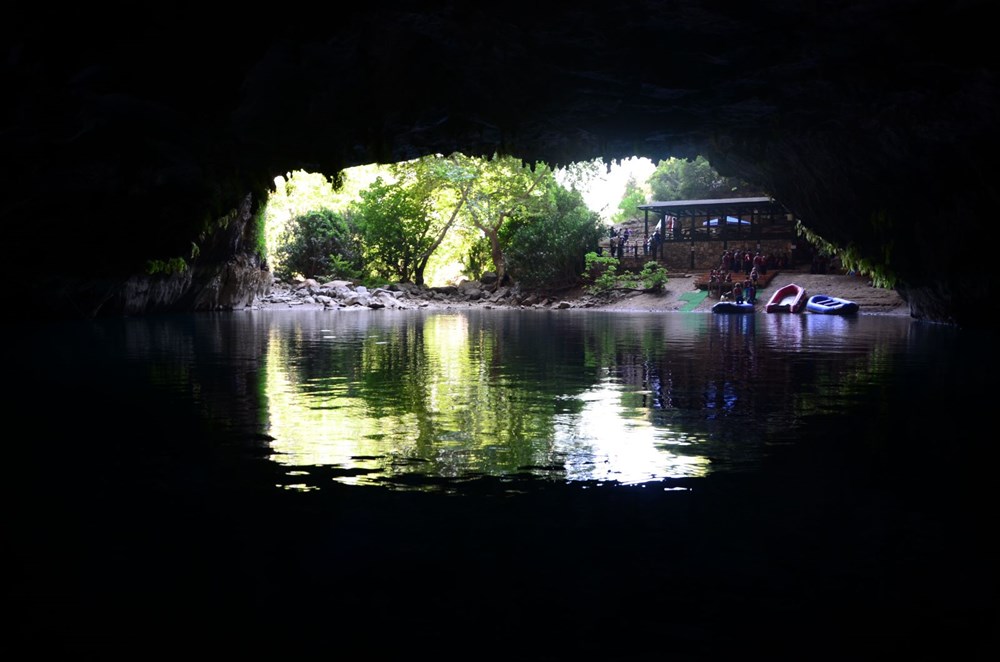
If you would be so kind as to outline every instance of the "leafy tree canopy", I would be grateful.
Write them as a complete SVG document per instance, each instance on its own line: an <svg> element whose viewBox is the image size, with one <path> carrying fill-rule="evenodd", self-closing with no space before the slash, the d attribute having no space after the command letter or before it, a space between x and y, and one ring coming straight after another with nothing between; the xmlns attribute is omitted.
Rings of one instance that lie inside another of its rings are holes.
<svg viewBox="0 0 1000 662"><path fill-rule="evenodd" d="M433 212L425 190L420 184L403 180L388 183L380 177L360 194L360 198L350 208L352 218L358 227L363 241L364 262L369 273L377 278L401 282L414 282L418 265L433 238L435 223L438 217Z"/></svg>
<svg viewBox="0 0 1000 662"><path fill-rule="evenodd" d="M345 212L350 202L358 197L360 191L373 180L379 171L379 166L369 165L346 170L338 177L330 177L324 174L297 170L275 178L275 187L268 199L264 209L264 228L266 252L273 271L277 274L285 276L293 272L303 275L298 268L292 269L281 263L289 254L287 250L281 250L280 246L290 240L299 231L289 227L294 223L293 219L300 219L312 213L327 210ZM306 235L313 230L305 230Z"/></svg>
<svg viewBox="0 0 1000 662"><path fill-rule="evenodd" d="M360 256L353 227L345 215L330 209L318 209L294 216L286 225L275 251L275 273L284 279L299 274L306 278L338 278L351 279L360 275Z"/></svg>
<svg viewBox="0 0 1000 662"><path fill-rule="evenodd" d="M659 201L709 199L736 197L765 196L766 193L744 181L733 177L725 177L718 174L704 157L699 156L692 160L673 158L660 161L649 179L653 200Z"/></svg>
<svg viewBox="0 0 1000 662"><path fill-rule="evenodd" d="M506 253L507 264L514 279L532 288L565 286L575 283L585 266L583 256L596 248L604 230L599 214L589 209L578 191L568 190L557 185L553 179L549 184L552 193L550 206L536 217L513 225Z"/></svg>
<svg viewBox="0 0 1000 662"><path fill-rule="evenodd" d="M646 193L633 176L630 175L625 185L624 195L618 205L617 211L612 218L612 222L616 224L629 220L636 216L638 205L644 204L648 201Z"/></svg>
<svg viewBox="0 0 1000 662"><path fill-rule="evenodd" d="M296 172L278 180L266 210L269 244L278 275L353 277L360 280L424 283L425 273L446 274L452 282L461 275L477 279L490 269L502 280L507 273L530 287L565 285L578 277L584 266L583 254L594 249L604 231L598 214L588 209L580 192L559 184L547 164L529 165L514 157L474 158L456 153L448 156L436 155L387 166L373 166L364 186L356 186L345 203L346 182L357 181L353 168L336 180L313 173ZM594 168L580 166L581 177Z"/></svg>

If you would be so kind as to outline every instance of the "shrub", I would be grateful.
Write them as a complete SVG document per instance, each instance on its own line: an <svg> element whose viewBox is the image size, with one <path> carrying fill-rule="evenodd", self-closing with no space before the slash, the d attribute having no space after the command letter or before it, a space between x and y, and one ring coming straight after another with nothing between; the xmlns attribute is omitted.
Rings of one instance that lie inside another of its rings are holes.
<svg viewBox="0 0 1000 662"><path fill-rule="evenodd" d="M307 278L335 276L355 277L359 264L358 252L353 244L351 229L347 220L343 215L328 209L320 209L295 217L289 222L286 232L281 236L276 251L276 268L278 277L287 278L297 274Z"/></svg>
<svg viewBox="0 0 1000 662"><path fill-rule="evenodd" d="M585 281L589 283L586 288L591 294L605 293L614 289L641 289L649 291L660 291L668 280L667 273L665 269L655 261L647 262L638 274L626 271L619 273L617 268L621 265L617 258L612 257L598 256L594 251L586 254L584 275Z"/></svg>

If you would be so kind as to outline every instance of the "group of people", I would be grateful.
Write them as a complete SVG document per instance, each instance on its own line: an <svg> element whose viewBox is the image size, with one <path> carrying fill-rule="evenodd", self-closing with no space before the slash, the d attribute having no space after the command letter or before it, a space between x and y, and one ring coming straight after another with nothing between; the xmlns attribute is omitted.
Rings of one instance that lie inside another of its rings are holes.
<svg viewBox="0 0 1000 662"><path fill-rule="evenodd" d="M609 243L611 256L621 258L626 256L629 246L629 242L632 234L630 228L625 227L620 230L611 225L609 232ZM644 255L655 255L664 239L658 226L649 236L642 247ZM637 241L633 247L637 256L640 243Z"/></svg>
<svg viewBox="0 0 1000 662"><path fill-rule="evenodd" d="M711 270L709 281L709 296L721 299L726 296L736 303L756 303L759 275L766 273L768 261L758 250L753 256L749 250L741 251L735 251L727 249L722 253L719 268Z"/></svg>
<svg viewBox="0 0 1000 662"><path fill-rule="evenodd" d="M726 296L736 303L756 303L759 274L756 269L751 269L751 272L741 279L738 274L734 280L732 271L725 271L721 269L714 269L710 271L709 290L709 296L721 299Z"/></svg>
<svg viewBox="0 0 1000 662"><path fill-rule="evenodd" d="M625 256L627 245L631 235L631 230L627 227L623 228L620 232L612 225L609 230L610 248L611 257L616 257L621 258Z"/></svg>
<svg viewBox="0 0 1000 662"><path fill-rule="evenodd" d="M765 274L767 270L769 262L767 256L762 255L759 250L752 254L749 250L737 251L727 249L721 254L720 269L724 272L740 272L747 276L755 269L760 274Z"/></svg>

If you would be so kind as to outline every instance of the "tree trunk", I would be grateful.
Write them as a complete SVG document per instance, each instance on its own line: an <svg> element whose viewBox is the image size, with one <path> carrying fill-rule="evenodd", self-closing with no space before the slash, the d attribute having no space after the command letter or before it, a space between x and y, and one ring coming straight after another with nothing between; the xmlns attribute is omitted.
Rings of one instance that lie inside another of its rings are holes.
<svg viewBox="0 0 1000 662"><path fill-rule="evenodd" d="M491 229L485 232L490 240L491 256L495 266L497 275L497 280L494 287L494 291L503 283L506 273L504 254L502 250L497 232Z"/></svg>

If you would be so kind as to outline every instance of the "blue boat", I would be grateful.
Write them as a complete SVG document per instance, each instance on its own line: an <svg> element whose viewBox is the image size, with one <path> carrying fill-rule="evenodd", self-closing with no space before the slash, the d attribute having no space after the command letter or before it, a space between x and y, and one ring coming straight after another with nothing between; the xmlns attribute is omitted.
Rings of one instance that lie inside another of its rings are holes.
<svg viewBox="0 0 1000 662"><path fill-rule="evenodd" d="M806 304L806 310L811 313L828 314L837 314L841 315L857 313L860 305L855 302L837 297L823 294L815 294L808 298Z"/></svg>
<svg viewBox="0 0 1000 662"><path fill-rule="evenodd" d="M712 313L753 313L755 310L755 305L752 303L744 302L740 303L733 301L720 301L712 306Z"/></svg>

